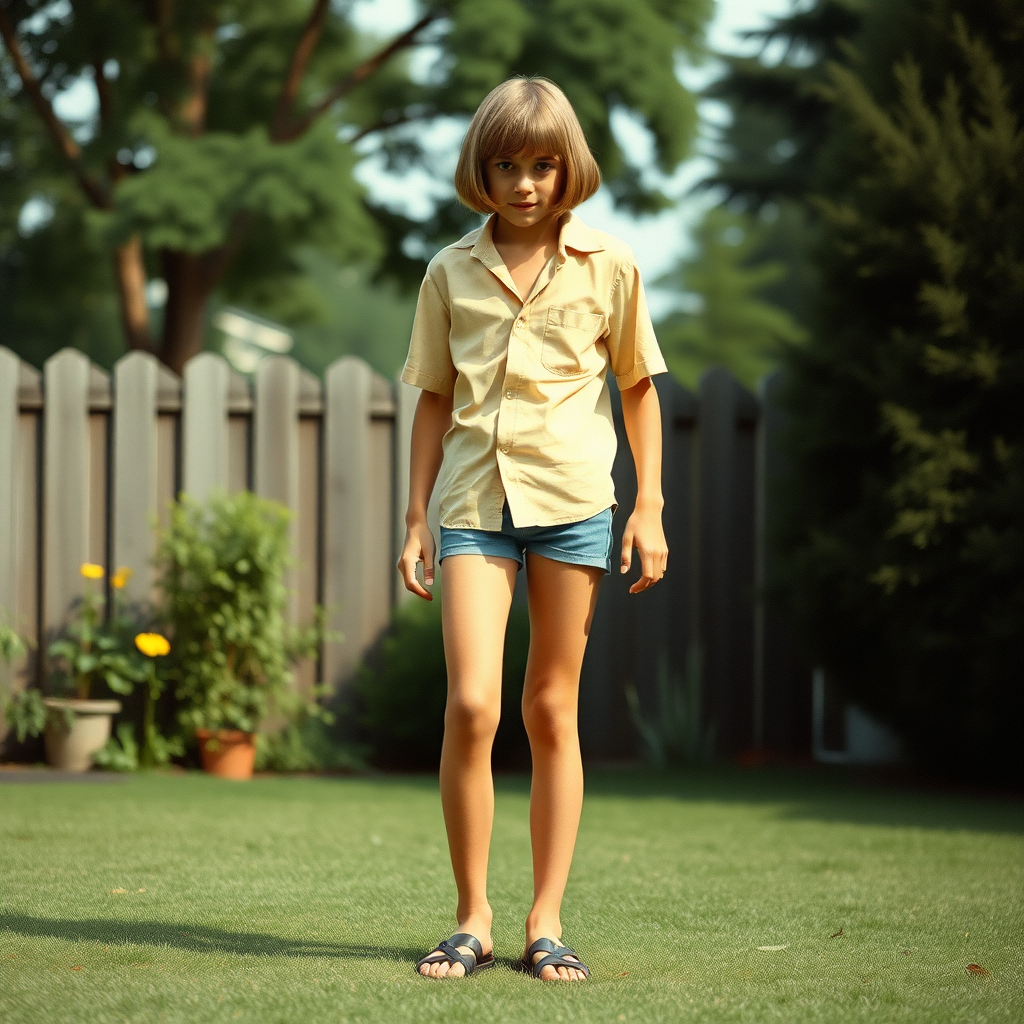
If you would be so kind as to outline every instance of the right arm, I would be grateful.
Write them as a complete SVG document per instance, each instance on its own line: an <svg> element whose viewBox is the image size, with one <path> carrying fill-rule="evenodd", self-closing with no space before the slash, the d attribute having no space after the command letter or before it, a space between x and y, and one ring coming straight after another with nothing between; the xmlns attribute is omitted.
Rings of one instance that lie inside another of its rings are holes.
<svg viewBox="0 0 1024 1024"><path fill-rule="evenodd" d="M453 398L422 389L412 424L409 500L406 516L406 537L397 567L407 589L411 592L429 601L433 597L416 578L416 563L422 560L424 567L424 580L427 586L433 586L435 543L427 522L427 507L442 461L442 439L451 426Z"/></svg>

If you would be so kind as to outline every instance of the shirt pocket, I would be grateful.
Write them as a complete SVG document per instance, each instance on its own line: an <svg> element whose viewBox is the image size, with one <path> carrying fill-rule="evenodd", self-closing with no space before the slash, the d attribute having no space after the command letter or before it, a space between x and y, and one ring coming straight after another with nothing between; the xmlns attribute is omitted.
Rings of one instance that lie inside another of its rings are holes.
<svg viewBox="0 0 1024 1024"><path fill-rule="evenodd" d="M600 314L588 313L560 307L550 307L542 343L541 362L545 369L558 376L567 377L579 376L588 372L587 355L593 348L602 328L604 319Z"/></svg>

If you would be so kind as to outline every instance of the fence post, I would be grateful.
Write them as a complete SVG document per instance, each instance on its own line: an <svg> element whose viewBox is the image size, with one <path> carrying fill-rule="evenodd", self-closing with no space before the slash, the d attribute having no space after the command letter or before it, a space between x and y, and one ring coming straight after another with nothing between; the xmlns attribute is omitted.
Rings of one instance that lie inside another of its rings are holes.
<svg viewBox="0 0 1024 1024"><path fill-rule="evenodd" d="M43 646L64 623L70 606L81 592L80 566L89 560L105 564L105 490L106 429L103 421L90 422L90 405L99 410L109 403L109 381L105 373L92 365L84 354L72 349L63 349L47 361L44 368L45 389L44 428L43 597L40 637Z"/></svg>
<svg viewBox="0 0 1024 1024"><path fill-rule="evenodd" d="M812 671L799 655L783 616L764 601L764 589L772 584L775 569L767 535L773 519L773 484L784 472L784 458L778 442L784 426L784 413L778 401L785 382L784 370L777 370L763 377L758 386L760 413L757 438L757 485L756 510L758 525L756 564L756 587L757 591L755 653L755 737L763 748L794 754L805 754L812 748Z"/></svg>
<svg viewBox="0 0 1024 1024"><path fill-rule="evenodd" d="M229 486L229 469L228 406L230 371L227 362L217 354L204 352L192 358L185 366L183 379L182 486L184 491L197 500L203 501L215 490L227 491Z"/></svg>
<svg viewBox="0 0 1024 1024"><path fill-rule="evenodd" d="M254 491L258 496L283 504L292 514L290 525L290 546L293 557L298 554L299 471L299 366L287 356L271 355L261 360L257 367L254 385ZM288 620L291 625L298 625L297 567L291 566L284 581L289 591Z"/></svg>
<svg viewBox="0 0 1024 1024"><path fill-rule="evenodd" d="M11 627L18 624L14 621L16 594L16 554L17 550L16 517L18 462L18 442L20 359L10 350L0 347L0 615L9 616ZM6 667L0 661L0 683L5 682Z"/></svg>
<svg viewBox="0 0 1024 1024"><path fill-rule="evenodd" d="M717 367L704 372L699 384L698 572L696 624L704 655L704 706L707 719L715 725L719 754L731 755L748 748L753 742L754 695L753 691L754 567L754 432L758 410L753 396L725 369Z"/></svg>
<svg viewBox="0 0 1024 1024"><path fill-rule="evenodd" d="M115 568L126 567L132 571L124 595L132 602L146 602L152 599L154 576L151 562L156 539L153 527L158 515L160 489L159 485L158 402L161 385L166 390L177 385L177 378L150 353L135 350L116 362L114 373L115 396L113 462L113 514L111 528L113 553L112 564Z"/></svg>
<svg viewBox="0 0 1024 1024"><path fill-rule="evenodd" d="M364 640L363 618L364 586L364 550L369 538L368 517L374 513L367 500L370 490L370 424L372 388L372 372L368 365L356 357L344 356L327 369L325 382L324 469L324 533L323 598L330 630L343 634L343 641L324 644L323 657L323 682L336 689L349 680L359 660Z"/></svg>

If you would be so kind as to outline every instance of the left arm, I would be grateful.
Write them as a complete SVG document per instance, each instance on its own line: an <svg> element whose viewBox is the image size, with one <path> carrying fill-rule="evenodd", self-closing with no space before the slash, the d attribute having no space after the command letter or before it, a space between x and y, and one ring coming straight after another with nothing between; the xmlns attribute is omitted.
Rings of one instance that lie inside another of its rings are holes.
<svg viewBox="0 0 1024 1024"><path fill-rule="evenodd" d="M630 588L629 593L634 594L651 587L661 579L667 568L668 549L662 525L662 511L664 504L661 484L662 445L661 412L657 392L650 377L644 377L633 386L621 392L623 419L635 466L637 481L637 498L634 510L627 522L622 541L620 572L624 574L630 569L634 545L640 555L642 575Z"/></svg>

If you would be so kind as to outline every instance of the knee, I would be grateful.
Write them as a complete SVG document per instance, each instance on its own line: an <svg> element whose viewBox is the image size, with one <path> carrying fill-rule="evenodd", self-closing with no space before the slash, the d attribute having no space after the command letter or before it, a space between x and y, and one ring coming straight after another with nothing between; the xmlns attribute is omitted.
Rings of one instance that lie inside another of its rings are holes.
<svg viewBox="0 0 1024 1024"><path fill-rule="evenodd" d="M500 716L500 707L496 701L473 695L449 695L445 713L445 724L446 732L450 732L470 742L487 741L492 740L496 732Z"/></svg>
<svg viewBox="0 0 1024 1024"><path fill-rule="evenodd" d="M531 744L553 746L569 740L575 739L577 727L577 712L575 692L571 699L552 691L552 689L541 686L524 695L523 704L523 719Z"/></svg>

